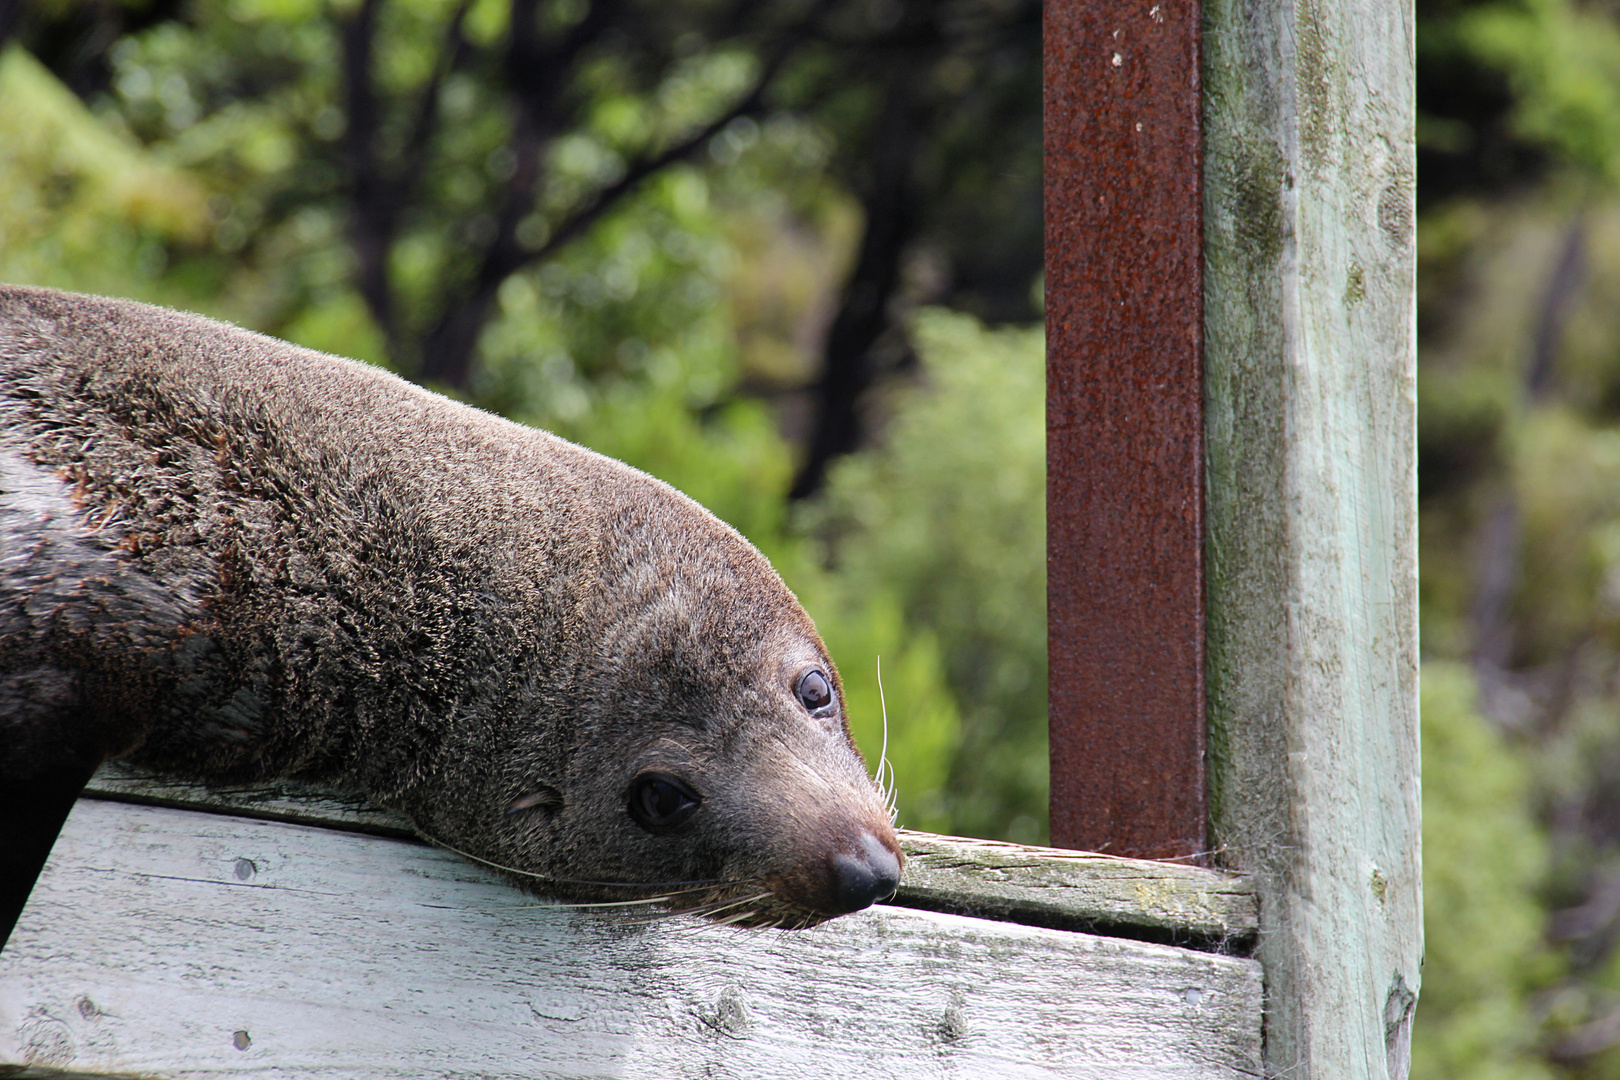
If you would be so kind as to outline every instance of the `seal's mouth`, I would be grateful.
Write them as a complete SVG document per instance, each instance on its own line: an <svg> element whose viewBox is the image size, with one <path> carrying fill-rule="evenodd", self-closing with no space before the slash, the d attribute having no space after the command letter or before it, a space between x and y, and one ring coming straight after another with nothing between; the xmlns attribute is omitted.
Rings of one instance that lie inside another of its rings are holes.
<svg viewBox="0 0 1620 1080"><path fill-rule="evenodd" d="M712 905L702 905L709 910L690 912L702 915L712 923L747 928L799 930L818 925L835 916L782 900L776 893L767 891L748 895L729 902L720 901Z"/></svg>
<svg viewBox="0 0 1620 1080"><path fill-rule="evenodd" d="M828 918L857 911L892 898L898 889L904 859L891 837L888 843L870 831L862 831L848 848L801 864L789 872L765 875L764 881L778 899L799 908L810 910Z"/></svg>
<svg viewBox="0 0 1620 1080"><path fill-rule="evenodd" d="M797 930L810 928L846 913L819 911L785 899L775 892L738 890L742 895L720 895L696 904L670 903L671 913L699 915L713 924L753 929L774 929Z"/></svg>
<svg viewBox="0 0 1620 1080"><path fill-rule="evenodd" d="M754 928L802 929L887 901L897 893L904 860L896 844L864 831L852 851L836 852L788 871L770 872L757 879L667 898L664 903L673 911L702 916L715 923Z"/></svg>

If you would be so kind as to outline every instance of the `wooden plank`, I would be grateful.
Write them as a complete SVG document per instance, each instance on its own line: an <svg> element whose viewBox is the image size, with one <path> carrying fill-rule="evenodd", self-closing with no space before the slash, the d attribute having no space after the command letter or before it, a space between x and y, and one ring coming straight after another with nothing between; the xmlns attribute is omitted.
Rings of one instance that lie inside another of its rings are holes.
<svg viewBox="0 0 1620 1080"><path fill-rule="evenodd" d="M1339 1080L1406 1075L1409 1032L1422 952L1419 847L1416 576L1413 17L1411 4L1394 0L1334 0L1277 4L1264 0L1208 0L1204 8L1208 655L1213 835L1231 865L1256 874L1265 900L1260 943L1268 980L1267 1074Z"/></svg>
<svg viewBox="0 0 1620 1080"><path fill-rule="evenodd" d="M1241 953L1252 947L1259 923L1258 900L1253 883L1247 878L1191 866L1121 858L1099 854L901 831L901 842L908 859L897 904L1064 929L1072 929Z"/></svg>
<svg viewBox="0 0 1620 1080"><path fill-rule="evenodd" d="M1193 0L1052 0L1045 4L1045 178L1048 383L1048 585L1051 745L1051 834L1057 844L1141 858L1181 858L1208 851L1204 766L1202 440L1198 4Z"/></svg>
<svg viewBox="0 0 1620 1080"><path fill-rule="evenodd" d="M897 904L901 906L1239 953L1251 948L1259 923L1258 898L1252 882L1236 875L1197 867L900 830L901 842L908 860ZM363 799L289 781L217 789L164 779L112 762L99 772L87 790L87 795L155 805L206 810L404 838L415 836L406 819L370 806Z"/></svg>
<svg viewBox="0 0 1620 1080"><path fill-rule="evenodd" d="M407 818L373 806L362 796L288 779L251 784L214 786L165 778L118 762L108 762L99 769L83 792L88 797L150 805L200 810L253 819L280 821L407 839L418 836Z"/></svg>
<svg viewBox="0 0 1620 1080"><path fill-rule="evenodd" d="M881 907L799 933L734 930L676 918L635 925L566 909L529 906L521 894L475 867L426 846L329 830L85 799L74 811L0 965L0 1063L171 1077L389 1077L758 1076L1251 1077L1259 1067L1260 967L1251 960L1158 945Z"/></svg>

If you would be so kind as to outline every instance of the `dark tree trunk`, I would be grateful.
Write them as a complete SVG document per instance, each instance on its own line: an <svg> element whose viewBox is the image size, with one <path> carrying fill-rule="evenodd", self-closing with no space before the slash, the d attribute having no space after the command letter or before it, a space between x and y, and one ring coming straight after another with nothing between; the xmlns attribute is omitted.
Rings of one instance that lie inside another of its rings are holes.
<svg viewBox="0 0 1620 1080"><path fill-rule="evenodd" d="M391 355L398 363L399 337L388 265L397 226L399 190L385 178L377 155L376 136L380 121L380 106L373 88L374 49L380 0L364 0L352 16L339 24L344 65L346 122L343 155L349 178L351 214L350 236L355 259L356 286L386 342Z"/></svg>
<svg viewBox="0 0 1620 1080"><path fill-rule="evenodd" d="M813 386L815 417L806 458L792 486L789 498L802 499L821 489L832 460L859 447L864 432L859 409L861 398L877 378L874 350L890 325L888 306L899 285L903 256L917 226L912 173L921 124L914 98L915 63L898 63L891 68L882 115L874 133L870 178L860 195L865 219L858 259L843 291L840 307L826 339L822 377Z"/></svg>
<svg viewBox="0 0 1620 1080"><path fill-rule="evenodd" d="M1512 721L1514 679L1510 672L1515 644L1512 602L1522 574L1522 513L1511 488L1499 493L1480 527L1475 594L1472 613L1475 635L1473 662L1479 680L1481 705L1487 715L1500 722ZM1585 282L1585 214L1583 209L1568 226L1558 260L1544 293L1525 372L1523 402L1527 409L1547 401L1552 392L1554 364L1570 310Z"/></svg>
<svg viewBox="0 0 1620 1080"><path fill-rule="evenodd" d="M447 296L447 305L423 342L417 378L463 390L470 384L473 360L479 338L501 282L532 258L517 241L518 226L535 206L544 166L543 155L565 112L568 81L583 50L598 39L622 10L617 0L598 0L560 42L550 46L540 35L537 0L511 0L509 43L504 65L513 100L513 127L508 146L514 165L496 221L494 235L479 258L475 276L460 295Z"/></svg>
<svg viewBox="0 0 1620 1080"><path fill-rule="evenodd" d="M23 0L0 0L0 51L6 44L17 30L23 13Z"/></svg>
<svg viewBox="0 0 1620 1080"><path fill-rule="evenodd" d="M446 314L426 338L417 377L424 384L441 384L460 390L466 389L470 384L474 354L494 297L494 290L481 290L466 298Z"/></svg>

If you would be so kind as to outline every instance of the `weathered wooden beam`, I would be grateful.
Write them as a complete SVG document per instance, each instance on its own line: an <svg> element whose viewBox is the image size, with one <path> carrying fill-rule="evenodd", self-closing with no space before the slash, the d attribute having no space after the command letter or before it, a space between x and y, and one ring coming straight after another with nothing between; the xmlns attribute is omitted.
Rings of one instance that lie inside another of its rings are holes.
<svg viewBox="0 0 1620 1080"><path fill-rule="evenodd" d="M83 791L85 797L211 812L252 819L280 821L411 840L418 835L408 820L399 814L373 807L363 796L288 779L252 784L218 786L168 779L115 761L104 764Z"/></svg>
<svg viewBox="0 0 1620 1080"><path fill-rule="evenodd" d="M1298 1079L1404 1077L1422 947L1419 859L1416 572L1413 12L1408 0L1207 0L1204 6L1205 292L1208 670L1213 836L1228 864L1256 875L1264 896L1259 955L1267 972L1267 1074Z"/></svg>
<svg viewBox="0 0 1620 1080"><path fill-rule="evenodd" d="M1251 881L1222 871L1079 852L936 835L902 830L901 839L908 861L896 905L1242 954L1252 945L1258 926L1258 899ZM415 838L407 820L327 789L290 782L215 788L166 780L113 762L102 769L85 793L93 797L357 831L398 838Z"/></svg>
<svg viewBox="0 0 1620 1080"><path fill-rule="evenodd" d="M801 932L738 931L677 917L644 922L529 904L508 885L463 860L424 845L348 832L161 807L83 799L74 811L0 964L0 1065L169 1077L320 1078L663 1076L950 1076L1249 1079L1260 1066L1260 968L1252 959L902 908L878 908Z"/></svg>
<svg viewBox="0 0 1620 1080"><path fill-rule="evenodd" d="M1059 849L1035 847L903 831L900 838L908 859L901 890L893 903L913 907L1230 952L1243 953L1252 947L1258 927L1258 899L1252 882L1240 876L1196 867Z"/></svg>

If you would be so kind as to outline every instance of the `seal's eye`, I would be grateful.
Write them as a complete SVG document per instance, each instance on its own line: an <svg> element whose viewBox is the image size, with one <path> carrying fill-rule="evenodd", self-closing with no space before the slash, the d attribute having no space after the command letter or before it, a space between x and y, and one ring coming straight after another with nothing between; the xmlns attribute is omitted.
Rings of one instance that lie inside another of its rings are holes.
<svg viewBox="0 0 1620 1080"><path fill-rule="evenodd" d="M640 774L633 782L628 795L628 811L644 828L654 832L668 832L685 823L699 807L702 798L682 781L668 774L655 772Z"/></svg>
<svg viewBox="0 0 1620 1080"><path fill-rule="evenodd" d="M796 696L805 709L815 715L820 716L830 715L829 711L833 703L833 694L830 682L823 672L818 669L813 669L801 677L796 688Z"/></svg>

